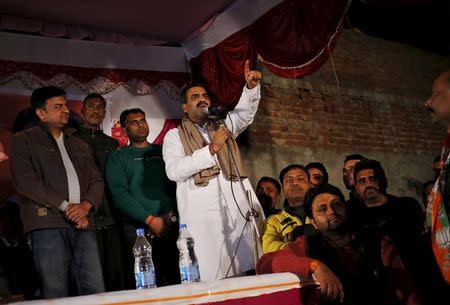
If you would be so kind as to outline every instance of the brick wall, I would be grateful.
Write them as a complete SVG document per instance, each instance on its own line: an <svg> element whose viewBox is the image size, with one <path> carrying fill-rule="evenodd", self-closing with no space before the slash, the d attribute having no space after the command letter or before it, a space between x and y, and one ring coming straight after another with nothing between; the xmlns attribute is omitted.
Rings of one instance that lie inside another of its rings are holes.
<svg viewBox="0 0 450 305"><path fill-rule="evenodd" d="M319 89L308 89L300 87L278 88L269 84L264 84L264 96L255 121L250 129L250 135L256 143L261 143L288 146L302 146L340 151L351 150L364 150L399 153L407 153L414 152L418 154L427 153L430 148L434 150L439 149L442 138L442 129L430 123L428 114L424 111L423 100L390 95L364 96L353 96L346 93L339 95L325 93Z"/></svg>
<svg viewBox="0 0 450 305"><path fill-rule="evenodd" d="M330 61L313 74L298 80L279 78L263 67L263 97L255 120L244 136L241 145L255 185L260 176L267 175L277 177L280 170L289 163L305 164L312 161L323 161L329 170L331 182L344 189L342 181L342 164L346 154L358 152L382 162L390 181L388 190L392 193L419 197L418 191L422 183L430 178L432 158L440 152L440 144L445 133L445 129L432 124L424 107L424 103L429 94L432 82L439 73L450 68L450 58L429 53L404 45L370 37L354 31L344 31L332 56L341 86L337 86L332 65Z"/></svg>

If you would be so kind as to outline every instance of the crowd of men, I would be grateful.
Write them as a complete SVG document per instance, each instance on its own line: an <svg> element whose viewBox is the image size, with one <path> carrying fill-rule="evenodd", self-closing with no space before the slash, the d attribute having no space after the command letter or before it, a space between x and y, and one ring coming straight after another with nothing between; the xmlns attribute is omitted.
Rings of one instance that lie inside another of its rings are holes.
<svg viewBox="0 0 450 305"><path fill-rule="evenodd" d="M398 197L388 193L388 178L380 162L358 154L347 155L343 165L343 181L349 192L347 201L339 189L331 184L326 167L318 161L305 165L291 164L280 170L279 179L262 177L253 192L235 138L253 122L260 98L260 72L251 70L247 61L244 68L245 84L238 105L221 121L211 119L209 112L211 101L204 84L188 83L181 91L182 107L185 115L179 126L166 134L162 147L148 142L149 128L145 113L138 108L124 110L120 116L120 123L129 140L129 145L120 149L116 140L103 133L101 125L106 113L106 100L99 94L90 94L83 100L82 112L84 123L76 129L68 127L69 110L64 89L50 86L33 90L31 106L38 118L37 125L14 134L9 156L1 155L2 160L10 159L14 186L20 195L19 204L24 236L24 251L29 250L28 280L11 281L11 285L22 286L17 292L29 297L53 298L135 288L132 250L137 228L144 227L152 244L157 286L173 285L180 282L176 241L180 222L186 225L194 240L202 282L253 273L292 272L306 278L313 276L320 284L323 302L351 304L432 304L442 296L448 296L449 241L442 242L442 230L448 223L450 189L447 185L450 143L447 139L440 161L445 161L428 198L427 223L423 206L412 197ZM426 104L434 120L450 128L450 73L444 73L434 83L432 96ZM261 246L253 230L261 230ZM255 261L260 250L264 254L256 266ZM250 192L242 192L241 185Z"/></svg>

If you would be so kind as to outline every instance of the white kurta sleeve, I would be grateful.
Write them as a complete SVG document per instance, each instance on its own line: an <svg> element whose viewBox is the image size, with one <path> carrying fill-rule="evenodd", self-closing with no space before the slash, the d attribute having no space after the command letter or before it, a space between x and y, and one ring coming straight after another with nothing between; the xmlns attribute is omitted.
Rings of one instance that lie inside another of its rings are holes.
<svg viewBox="0 0 450 305"><path fill-rule="evenodd" d="M260 89L260 85L257 85L254 89L248 89L245 85L242 93L238 103L233 111L230 112L225 121L227 128L232 132L234 139L248 126L252 123L258 108L260 97L261 99Z"/></svg>
<svg viewBox="0 0 450 305"><path fill-rule="evenodd" d="M190 156L186 156L177 128L174 128L167 133L164 139L162 151L167 175L172 181L179 182L185 181L197 173L204 169L210 168L216 164L215 158L210 154L209 145L197 150Z"/></svg>

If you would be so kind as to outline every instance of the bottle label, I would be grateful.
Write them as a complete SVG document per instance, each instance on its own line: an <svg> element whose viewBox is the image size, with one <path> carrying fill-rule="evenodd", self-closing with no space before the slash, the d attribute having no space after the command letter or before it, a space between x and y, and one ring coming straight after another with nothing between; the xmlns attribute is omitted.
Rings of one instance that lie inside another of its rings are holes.
<svg viewBox="0 0 450 305"><path fill-rule="evenodd" d="M180 273L181 283L185 283L190 282L190 270L189 266L181 266L180 264Z"/></svg>
<svg viewBox="0 0 450 305"><path fill-rule="evenodd" d="M192 264L194 265L180 265L180 271L181 283L197 282L201 281L200 280L199 268L197 264Z"/></svg>
<svg viewBox="0 0 450 305"><path fill-rule="evenodd" d="M151 288L156 287L155 279L155 275L154 271L143 271L141 272L137 272L135 273L136 287L138 289L147 288Z"/></svg>

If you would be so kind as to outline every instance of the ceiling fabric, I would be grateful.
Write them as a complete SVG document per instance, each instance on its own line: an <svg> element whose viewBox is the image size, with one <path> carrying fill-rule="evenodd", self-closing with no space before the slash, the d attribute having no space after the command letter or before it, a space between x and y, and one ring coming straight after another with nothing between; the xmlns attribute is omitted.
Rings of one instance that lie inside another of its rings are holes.
<svg viewBox="0 0 450 305"><path fill-rule="evenodd" d="M201 52L218 44L225 39L250 25L267 12L283 1L284 0L254 0L250 1L246 0L236 0L223 12L209 21L188 37L182 44L188 60L198 56Z"/></svg>
<svg viewBox="0 0 450 305"><path fill-rule="evenodd" d="M4 15L0 15L0 30L38 34L47 37L81 40L97 41L101 42L114 43L133 45L145 46L160 45L166 43L166 41L152 39L142 34L119 33L108 31L104 31L90 27L85 26L57 23L53 23L41 20Z"/></svg>
<svg viewBox="0 0 450 305"><path fill-rule="evenodd" d="M185 71L186 56L189 60L192 78L206 84L213 98L214 103L232 107L236 104L245 82L243 72L245 59L250 59L254 68L258 58L274 73L283 77L298 78L313 72L327 60L335 45L342 27L342 21L351 0L252 0L236 0L222 12L201 26L182 43L183 49L178 47L136 46L60 38L69 36L73 38L88 39L91 34L76 26L63 28L50 23L42 23L25 20L15 23L2 17L1 26L21 28L29 32L37 31L53 38L25 35L27 43L15 37L19 34L0 33L9 42L0 51L0 60L3 60L0 72L0 84L15 78L19 79L31 88L50 83L66 87L72 83L80 87L86 92L97 91L104 94L123 84L132 94L141 95L151 94L156 86L163 86L173 98L187 76ZM8 35L17 35L12 38Z"/></svg>
<svg viewBox="0 0 450 305"><path fill-rule="evenodd" d="M205 50L190 61L193 79L204 82L212 94L215 103L227 106L231 109L237 102L245 82L243 72L245 60L249 58L255 67L257 56L273 72L281 77L298 78L311 73L317 69L327 60L335 45L342 27L342 21L351 0L337 0L333 1L323 0L286 0L267 12L250 25L225 39L216 45Z"/></svg>

